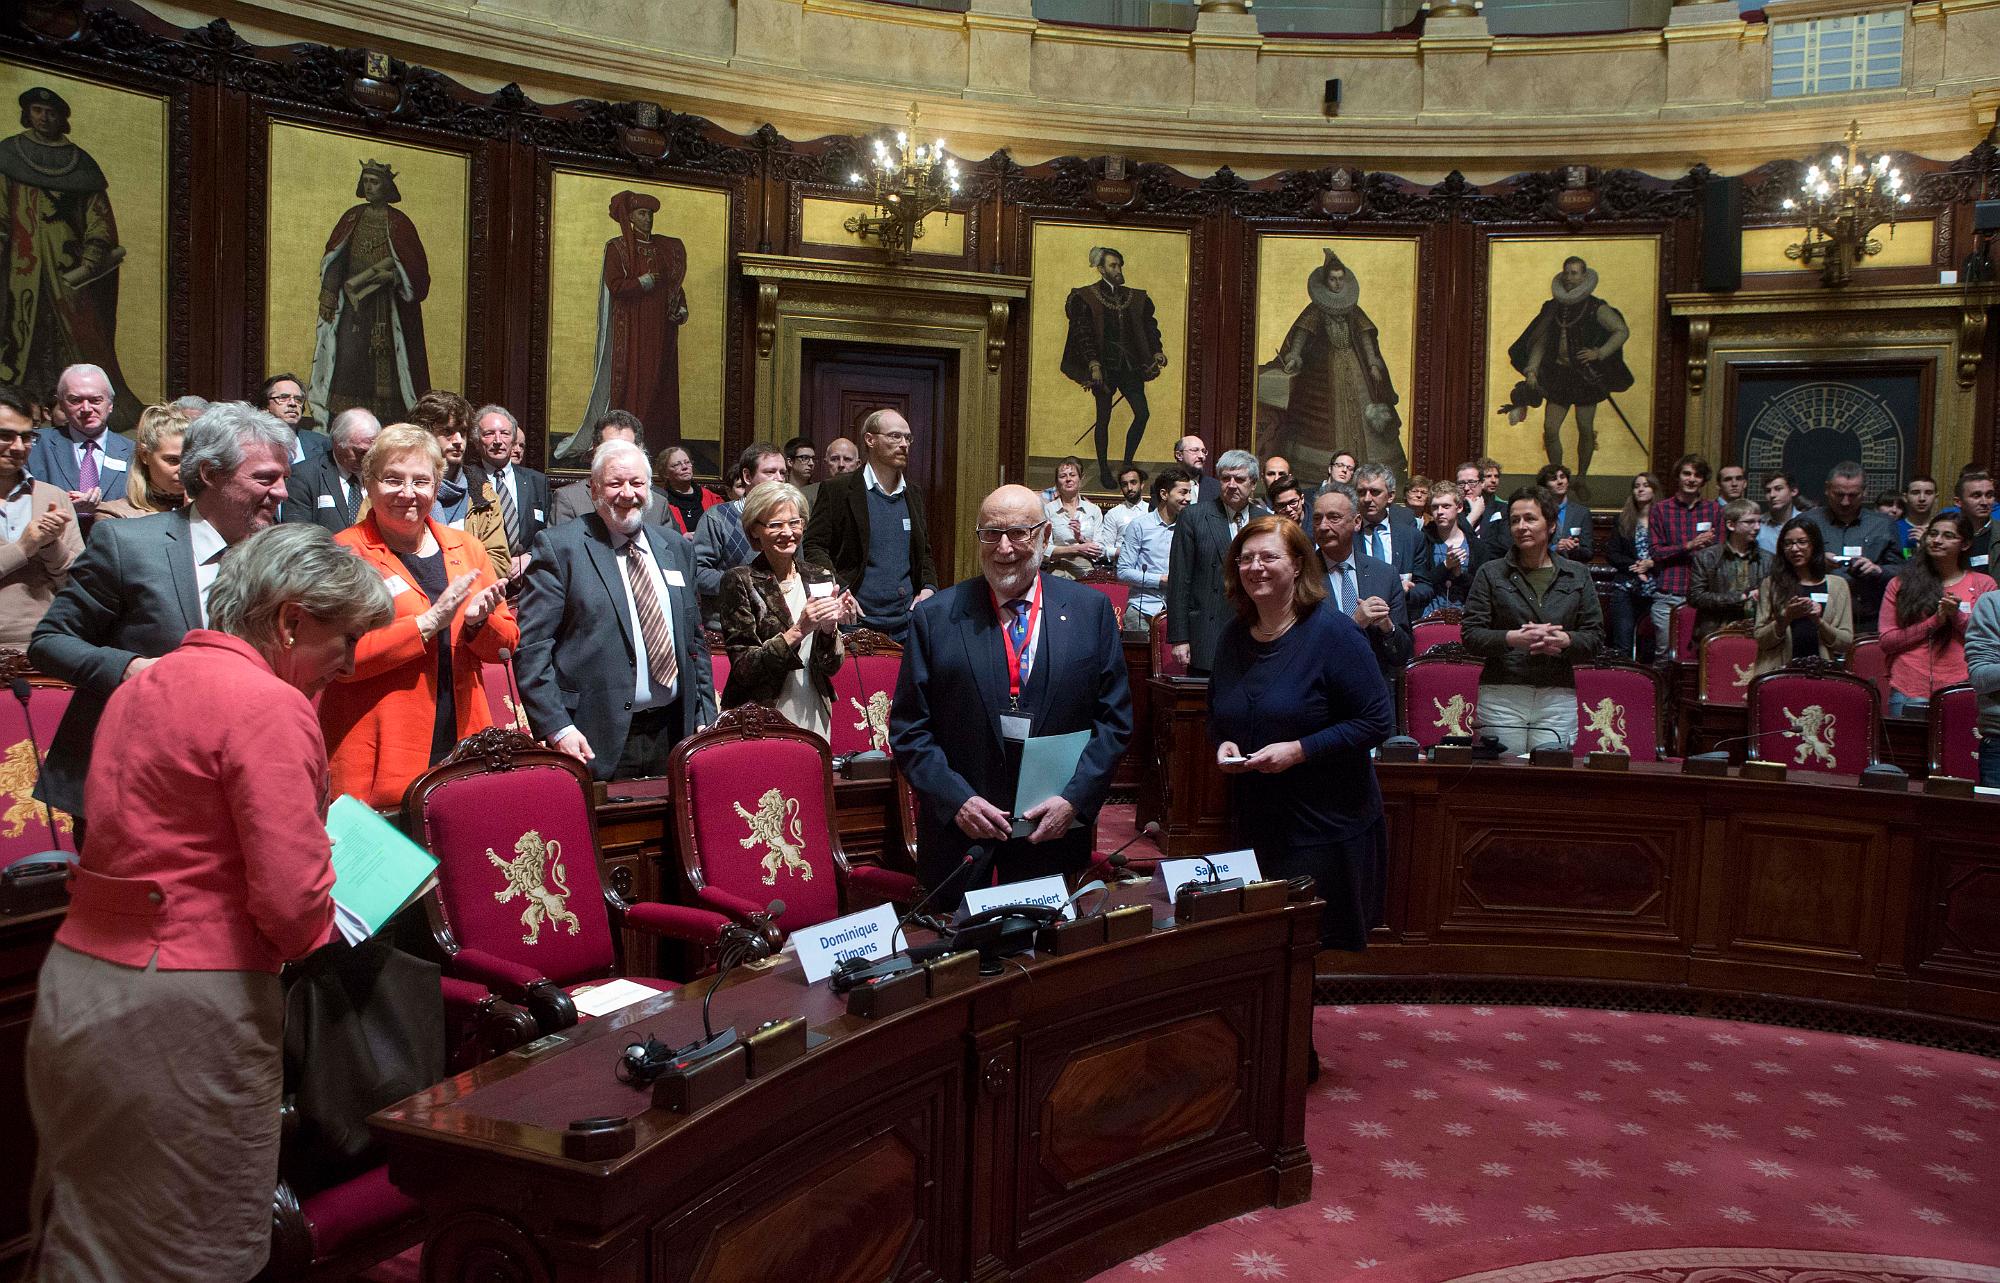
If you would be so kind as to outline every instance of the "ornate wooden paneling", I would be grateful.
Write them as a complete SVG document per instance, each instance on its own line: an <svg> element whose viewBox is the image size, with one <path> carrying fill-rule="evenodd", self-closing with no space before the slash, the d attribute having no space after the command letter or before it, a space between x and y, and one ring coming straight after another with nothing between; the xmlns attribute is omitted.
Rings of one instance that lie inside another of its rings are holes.
<svg viewBox="0 0 2000 1283"><path fill-rule="evenodd" d="M1924 890L1918 971L1946 978L1955 975L2000 981L2000 860L1990 834L1980 838L1953 837L1936 841L1930 850L1931 878Z"/></svg>
<svg viewBox="0 0 2000 1283"><path fill-rule="evenodd" d="M1836 821L1807 815L1732 816L1721 854L1725 877L1737 893L1727 901L1721 934L1723 952L1772 955L1818 966L1863 967L1879 953L1880 908L1875 889L1882 886L1887 864L1886 832L1851 815Z"/></svg>

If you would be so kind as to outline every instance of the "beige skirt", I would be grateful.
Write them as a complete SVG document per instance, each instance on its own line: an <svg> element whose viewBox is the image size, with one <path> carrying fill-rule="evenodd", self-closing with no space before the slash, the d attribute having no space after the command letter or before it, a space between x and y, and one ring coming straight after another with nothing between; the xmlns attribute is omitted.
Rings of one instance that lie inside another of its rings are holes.
<svg viewBox="0 0 2000 1283"><path fill-rule="evenodd" d="M28 1278L46 1283L140 1279L230 1283L251 1278L268 1258L279 1149L283 1000L277 976L255 972L137 970L57 946L44 964L27 1050L27 1094L39 1141Z"/></svg>

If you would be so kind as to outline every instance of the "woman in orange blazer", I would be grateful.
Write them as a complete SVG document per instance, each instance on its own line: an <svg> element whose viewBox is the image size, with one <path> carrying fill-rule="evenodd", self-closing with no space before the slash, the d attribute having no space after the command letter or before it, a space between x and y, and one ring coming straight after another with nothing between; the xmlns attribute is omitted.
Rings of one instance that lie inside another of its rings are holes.
<svg viewBox="0 0 2000 1283"><path fill-rule="evenodd" d="M472 536L439 523L431 517L444 460L433 435L407 424L383 428L363 461L363 482L369 498L368 516L335 537L376 569L390 589L395 609L393 622L364 636L356 651L353 673L328 687L321 698L320 717L328 748L333 795L351 794L378 809L398 806L409 783L450 753L459 740L493 724L481 677L481 666L519 645L519 628L483 546Z"/></svg>

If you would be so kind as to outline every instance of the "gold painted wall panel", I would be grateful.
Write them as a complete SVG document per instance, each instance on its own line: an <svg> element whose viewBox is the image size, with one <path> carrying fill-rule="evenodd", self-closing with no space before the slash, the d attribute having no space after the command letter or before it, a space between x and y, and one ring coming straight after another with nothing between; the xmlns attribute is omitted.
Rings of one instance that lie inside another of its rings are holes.
<svg viewBox="0 0 2000 1283"><path fill-rule="evenodd" d="M167 247L167 99L0 61L0 101L4 101L11 127L0 129L0 137L17 133L18 95L38 85L54 91L71 105L69 140L94 160L103 172L118 242L126 252L116 271L117 302L113 348L130 392L147 403L164 398ZM52 388L24 389L39 397ZM92 363L107 364L97 353Z"/></svg>
<svg viewBox="0 0 2000 1283"><path fill-rule="evenodd" d="M1819 266L1808 267L1785 256L1785 248L1800 241L1803 228L1795 227L1747 228L1742 235L1742 269L1745 273L1790 271L1818 274ZM1933 224L1929 219L1898 223L1893 230L1884 224L1873 234L1883 244L1881 253L1864 261L1864 268L1928 266L1932 261Z"/></svg>
<svg viewBox="0 0 2000 1283"><path fill-rule="evenodd" d="M872 246L876 244L844 229L845 220L851 216L873 214L873 207L863 201L841 201L818 198L806 198L801 201L801 240L807 244L858 247ZM965 249L965 218L940 212L925 218L917 250L922 253L962 256Z"/></svg>
<svg viewBox="0 0 2000 1283"><path fill-rule="evenodd" d="M464 385L470 162L465 155L325 129L273 122L270 131L268 256L266 270L266 370L294 372L311 382L320 319L321 267L333 231L345 212L359 204L355 188L363 161L382 161L393 168L402 200L390 207L410 219L421 239L430 274L430 289L420 304L429 378L418 394L430 388L461 390Z"/></svg>

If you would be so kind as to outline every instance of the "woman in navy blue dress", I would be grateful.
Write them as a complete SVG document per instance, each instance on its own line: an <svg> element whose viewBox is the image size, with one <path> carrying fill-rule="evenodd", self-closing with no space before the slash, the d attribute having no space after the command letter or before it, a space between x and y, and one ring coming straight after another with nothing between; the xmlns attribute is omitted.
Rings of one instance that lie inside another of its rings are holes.
<svg viewBox="0 0 2000 1283"><path fill-rule="evenodd" d="M1362 629L1327 601L1321 557L1297 525L1269 515L1249 522L1234 540L1223 569L1227 595L1238 616L1225 627L1211 672L1209 728L1221 770L1231 775L1236 825L1266 877L1312 876L1325 903L1320 930L1324 948L1364 950L1368 930L1381 919L1386 846L1380 795L1370 752L1393 732L1391 699Z"/></svg>

